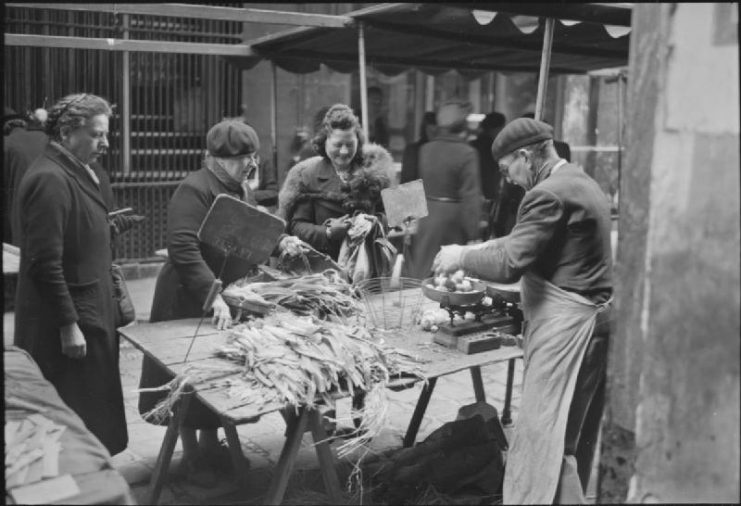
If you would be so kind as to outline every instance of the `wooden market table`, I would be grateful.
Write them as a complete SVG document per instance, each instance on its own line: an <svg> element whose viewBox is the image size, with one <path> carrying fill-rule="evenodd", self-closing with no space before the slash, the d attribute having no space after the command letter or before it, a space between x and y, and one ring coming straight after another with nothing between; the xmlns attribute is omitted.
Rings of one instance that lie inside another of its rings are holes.
<svg viewBox="0 0 741 506"><path fill-rule="evenodd" d="M5 396L5 420L21 420L38 413L42 415L52 422L65 428L60 439L61 450L58 457L58 475L70 475L79 489L77 494L51 503L53 504L136 504L128 484L121 474L115 470L109 453L99 440L88 430L83 421L60 397L53 385L44 378L37 364L26 351L14 346L4 346ZM9 401L14 398L28 404L26 408L14 406ZM44 489L44 481L37 481L27 486ZM9 494L6 488L6 504L15 504Z"/></svg>
<svg viewBox="0 0 741 506"><path fill-rule="evenodd" d="M383 336L389 344L412 353L427 362L421 365L421 370L428 380L421 393L404 440L404 447L413 445L421 422L438 378L468 369L472 377L476 401L485 401L484 385L481 376L481 366L507 361L508 367L505 403L501 420L506 424L510 419L510 406L515 360L522 357L522 350L517 347L505 347L495 350L469 355L446 348L433 342L433 334L417 329L399 331L382 331ZM228 369L236 366L231 362L213 356L213 350L227 342L229 331L215 331L207 320L202 324L187 361L183 362L198 323L198 318L164 322L139 324L119 329L120 334L141 351L174 374L181 373L195 362L200 366ZM334 456L323 427L321 414L316 410L300 407L296 423L290 423L286 433L286 439L266 499L266 504L280 504L296 459L304 431L311 430L326 491L332 501L338 504L341 500L339 480L336 473ZM270 403L259 407L229 398L222 389L199 388L194 394L218 415L222 422L229 448L238 476L245 471L236 426L258 421L261 416L288 407L278 403ZM178 428L191 396L185 394L174 408L159 454L152 478L150 502L157 503L164 479L178 436ZM389 385L393 390L411 386L419 380L415 378L404 378Z"/></svg>

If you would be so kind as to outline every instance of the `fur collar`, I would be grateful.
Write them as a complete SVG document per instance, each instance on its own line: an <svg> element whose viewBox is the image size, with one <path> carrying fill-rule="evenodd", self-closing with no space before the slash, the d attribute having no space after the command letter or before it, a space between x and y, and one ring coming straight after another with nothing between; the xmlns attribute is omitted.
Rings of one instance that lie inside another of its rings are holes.
<svg viewBox="0 0 741 506"><path fill-rule="evenodd" d="M347 182L343 184L339 192L319 192L309 187L307 183L310 179L311 175L324 160L318 156L303 161L291 168L288 174L279 194L279 204L278 215L287 221L290 221L296 204L307 199L322 199L341 204L350 215L355 211L360 211L371 214L379 207L381 202L380 191L390 185L393 172L393 159L387 150L380 145L369 143L364 145L362 161L359 166L355 166Z"/></svg>

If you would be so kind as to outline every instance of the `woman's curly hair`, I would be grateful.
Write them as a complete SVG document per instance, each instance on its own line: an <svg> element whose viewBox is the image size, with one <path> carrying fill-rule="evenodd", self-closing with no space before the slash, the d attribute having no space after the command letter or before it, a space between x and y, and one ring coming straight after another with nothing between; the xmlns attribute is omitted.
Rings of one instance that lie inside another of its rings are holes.
<svg viewBox="0 0 741 506"><path fill-rule="evenodd" d="M325 147L327 139L335 129L344 130L353 130L357 136L358 144L356 153L352 161L352 165L358 165L362 163L363 151L363 147L365 140L363 132L359 120L350 107L344 104L335 104L329 108L322 122L321 126L312 140L312 144L316 152L326 160L329 160Z"/></svg>
<svg viewBox="0 0 741 506"><path fill-rule="evenodd" d="M67 95L58 101L49 109L48 118L46 124L46 132L52 140L61 141L63 129L67 131L76 129L86 124L87 120L95 116L103 114L110 117L112 114L112 107L108 101L96 95L85 93Z"/></svg>

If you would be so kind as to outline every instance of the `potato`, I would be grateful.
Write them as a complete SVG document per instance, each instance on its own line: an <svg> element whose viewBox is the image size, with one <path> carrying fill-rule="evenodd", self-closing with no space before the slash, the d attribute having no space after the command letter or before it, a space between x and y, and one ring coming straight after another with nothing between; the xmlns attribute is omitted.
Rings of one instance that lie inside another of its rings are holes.
<svg viewBox="0 0 741 506"><path fill-rule="evenodd" d="M472 291L473 287L471 281L464 279L458 286L460 287L458 291L468 292Z"/></svg>
<svg viewBox="0 0 741 506"><path fill-rule="evenodd" d="M451 277L451 278L454 282L459 283L464 280L465 275L464 270L460 269L454 273Z"/></svg>

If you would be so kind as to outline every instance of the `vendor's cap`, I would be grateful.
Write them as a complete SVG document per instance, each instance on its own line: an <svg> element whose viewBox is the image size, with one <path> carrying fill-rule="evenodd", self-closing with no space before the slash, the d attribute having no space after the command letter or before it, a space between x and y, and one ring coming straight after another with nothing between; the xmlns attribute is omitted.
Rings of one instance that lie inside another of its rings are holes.
<svg viewBox="0 0 741 506"><path fill-rule="evenodd" d="M256 152L259 148L259 139L254 129L250 126L241 121L231 120L225 120L211 127L206 137L207 149L212 156L222 158L228 158L244 156Z"/></svg>
<svg viewBox="0 0 741 506"><path fill-rule="evenodd" d="M506 125L499 133L494 140L491 149L493 157L496 160L520 148L546 140L553 139L553 128L549 125L543 122L528 118L517 118Z"/></svg>

